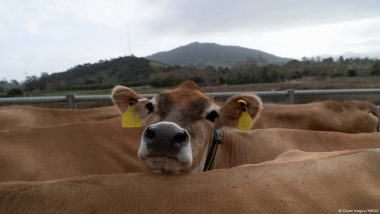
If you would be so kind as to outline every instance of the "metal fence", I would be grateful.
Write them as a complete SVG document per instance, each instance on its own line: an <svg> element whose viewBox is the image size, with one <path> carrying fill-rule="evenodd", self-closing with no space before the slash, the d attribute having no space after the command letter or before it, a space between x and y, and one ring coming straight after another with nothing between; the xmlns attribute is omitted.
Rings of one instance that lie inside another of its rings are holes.
<svg viewBox="0 0 380 214"><path fill-rule="evenodd" d="M338 89L316 90L294 90L294 89L278 91L255 91L233 92L218 92L208 93L217 98L224 98L239 94L255 94L261 97L280 96L286 96L289 104L295 103L296 95L341 95L376 94L380 94L380 88L375 89ZM111 99L110 95L67 95L65 96L36 97L29 97L7 98L0 98L0 105L15 104L34 104L64 102L66 102L69 109L75 109L77 102L90 101L110 101ZM150 98L154 96L154 94L143 94L141 95L147 98Z"/></svg>

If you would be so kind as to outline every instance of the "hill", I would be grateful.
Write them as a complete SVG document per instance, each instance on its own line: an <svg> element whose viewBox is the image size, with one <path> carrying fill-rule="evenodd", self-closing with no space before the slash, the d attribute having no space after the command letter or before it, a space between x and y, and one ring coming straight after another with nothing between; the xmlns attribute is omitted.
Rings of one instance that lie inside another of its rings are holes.
<svg viewBox="0 0 380 214"><path fill-rule="evenodd" d="M341 57L335 60L332 58L320 59L316 60L312 58L303 58L302 61L292 60L286 63L260 64L254 60L246 60L242 62L238 62L230 67L215 67L209 66L202 68L198 68L194 66L186 67L176 65L172 66L143 58L129 56L106 60L101 60L95 63L89 63L78 65L64 72L50 74L44 73L39 77L34 76L28 77L22 85L25 92L42 91L47 91L109 89L118 84L123 84L129 86L136 86L149 85L155 87L165 87L172 86L186 80L192 80L201 85L213 85L261 83L276 82L294 80L305 78L321 79L351 77L359 76L366 78L373 78L380 75L380 60L365 58L345 59ZM0 85L0 93L7 94L10 89L5 87L1 90L2 85L7 86L7 82ZM189 45L197 47L200 43Z"/></svg>
<svg viewBox="0 0 380 214"><path fill-rule="evenodd" d="M258 50L252 49L236 46L225 46L213 43L203 43L195 42L193 43L179 47L169 51L156 53L145 58L149 59L154 60L165 63L171 65L193 66L198 67L205 67L208 65L224 67L230 67L235 64L242 61L249 59L254 60L260 65L271 64L279 64L286 63L292 59L283 58Z"/></svg>
<svg viewBox="0 0 380 214"><path fill-rule="evenodd" d="M42 74L40 78L32 77L28 77L25 83L33 82L33 86L41 90L81 89L104 88L111 87L118 83L132 85L137 85L146 84L145 82L152 73L155 73L167 68L168 66L161 63L146 59L132 56L126 56L108 60L101 60L95 63L87 63L78 65L63 72L54 73L50 75L46 74ZM39 85L44 87L38 87Z"/></svg>

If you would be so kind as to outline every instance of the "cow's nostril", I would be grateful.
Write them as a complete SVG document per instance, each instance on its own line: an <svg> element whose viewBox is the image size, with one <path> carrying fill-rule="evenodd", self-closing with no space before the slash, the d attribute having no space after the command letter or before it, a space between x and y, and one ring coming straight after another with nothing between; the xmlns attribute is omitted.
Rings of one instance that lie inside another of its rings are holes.
<svg viewBox="0 0 380 214"><path fill-rule="evenodd" d="M187 134L184 130L182 133L179 133L174 136L174 141L177 143L182 143L186 141L187 139Z"/></svg>
<svg viewBox="0 0 380 214"><path fill-rule="evenodd" d="M156 136L155 132L150 128L148 128L145 132L145 136L150 139L151 139L151 140L155 138Z"/></svg>

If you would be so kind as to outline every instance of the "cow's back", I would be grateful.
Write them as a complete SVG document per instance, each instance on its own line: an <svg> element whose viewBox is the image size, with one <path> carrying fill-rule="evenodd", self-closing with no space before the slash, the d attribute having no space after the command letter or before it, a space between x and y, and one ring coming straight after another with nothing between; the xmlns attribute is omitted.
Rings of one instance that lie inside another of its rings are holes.
<svg viewBox="0 0 380 214"><path fill-rule="evenodd" d="M140 162L137 157L137 150L141 133L141 129L124 129L120 127L120 118L115 118L96 122L70 124L40 128L36 128L13 130L4 130L0 132L0 181L11 180L43 180L76 176L91 174L106 174L144 171L145 167Z"/></svg>
<svg viewBox="0 0 380 214"><path fill-rule="evenodd" d="M47 127L51 126L71 123L86 122L96 121L118 117L120 115L115 108L111 106L109 107L105 107L89 109L74 110L70 109L59 109L43 108L27 106L2 106L0 109L0 130L17 129L24 128Z"/></svg>
<svg viewBox="0 0 380 214"><path fill-rule="evenodd" d="M269 105L264 107L259 117L254 125L253 129L274 128L281 128L298 129L322 131L334 131L352 133L375 132L377 131L379 123L379 112L375 105L369 102L363 101L324 101L305 104L287 105Z"/></svg>
<svg viewBox="0 0 380 214"><path fill-rule="evenodd" d="M6 183L0 184L0 211L6 213L16 213L20 211L31 213L59 213L64 211L68 213L122 213L126 212L137 213L334 213L340 210L357 210L378 209L380 186L378 178L380 174L380 149L335 154L307 160L284 162L276 162L212 171L206 173L182 175L130 174L106 176L101 176L44 182L31 182Z"/></svg>

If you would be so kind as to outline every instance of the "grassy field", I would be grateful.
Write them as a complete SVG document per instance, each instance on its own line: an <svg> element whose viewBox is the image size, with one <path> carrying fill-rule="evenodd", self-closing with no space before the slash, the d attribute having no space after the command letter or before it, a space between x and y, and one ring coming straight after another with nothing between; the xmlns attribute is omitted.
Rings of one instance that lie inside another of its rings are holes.
<svg viewBox="0 0 380 214"><path fill-rule="evenodd" d="M368 83L366 84L375 83L380 83L380 76L360 76L358 77L338 77L330 79L329 81L338 82L359 83Z"/></svg>
<svg viewBox="0 0 380 214"><path fill-rule="evenodd" d="M169 66L167 65L166 65L157 61L152 60L151 59L149 63L151 67L155 69L160 68L166 68Z"/></svg>
<svg viewBox="0 0 380 214"><path fill-rule="evenodd" d="M107 95L111 94L112 89L100 89L98 90L83 90L63 91L41 91L33 92L32 96L57 96L72 95L70 94L77 95ZM163 90L167 89L171 87L155 88L148 86L141 86L137 87L132 87L136 92L144 94L149 93L156 93L162 90Z"/></svg>
<svg viewBox="0 0 380 214"><path fill-rule="evenodd" d="M84 90L66 91L43 91L33 92L32 96L61 96L74 94L75 95L99 95L110 94L112 89L103 89L99 90Z"/></svg>
<svg viewBox="0 0 380 214"><path fill-rule="evenodd" d="M274 90L299 89L333 89L360 88L380 88L380 76L371 76L369 77L341 77L333 78L322 81L318 81L302 80L292 81L273 83L257 83L238 85L228 85L206 86L202 86L203 90L207 92L239 91L251 91ZM111 93L112 89L101 89L97 90L86 90L64 91L46 91L34 92L31 96L61 96L70 94L79 95L106 95ZM162 90L170 88L171 87L161 88L156 88L149 86L140 86L136 87L131 87L136 91L143 94L150 93L156 93Z"/></svg>

